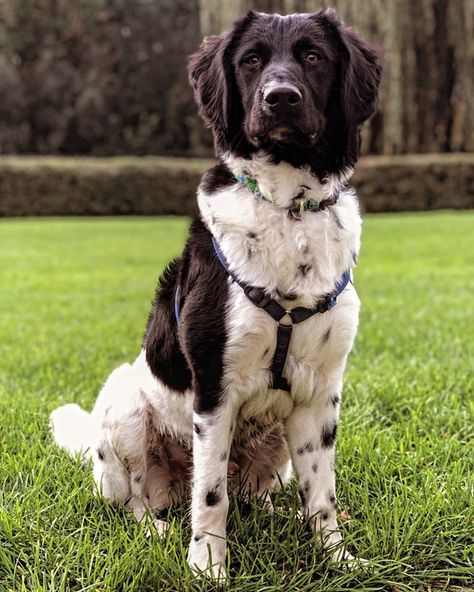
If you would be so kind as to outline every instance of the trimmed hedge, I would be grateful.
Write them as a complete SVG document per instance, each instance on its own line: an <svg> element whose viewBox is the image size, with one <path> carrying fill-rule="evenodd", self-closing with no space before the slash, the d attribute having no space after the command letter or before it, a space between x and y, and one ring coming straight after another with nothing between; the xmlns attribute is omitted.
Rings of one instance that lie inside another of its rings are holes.
<svg viewBox="0 0 474 592"><path fill-rule="evenodd" d="M210 160L152 157L108 158L26 157L2 157L0 161L0 216L113 215L192 215L196 212L195 193L202 173L214 163ZM474 207L474 154L434 154L390 157L366 157L360 159L353 181L365 212L378 212L439 209L444 208L462 209Z"/></svg>

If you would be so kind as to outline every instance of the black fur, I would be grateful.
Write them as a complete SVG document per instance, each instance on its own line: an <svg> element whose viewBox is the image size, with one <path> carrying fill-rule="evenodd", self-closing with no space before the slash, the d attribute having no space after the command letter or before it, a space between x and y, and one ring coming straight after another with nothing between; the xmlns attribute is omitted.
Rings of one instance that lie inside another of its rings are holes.
<svg viewBox="0 0 474 592"><path fill-rule="evenodd" d="M147 362L153 374L175 391L182 392L191 387L191 373L179 344L177 326L174 307L176 287L182 260L176 259L164 271L159 281L152 310L149 316L144 341Z"/></svg>
<svg viewBox="0 0 474 592"><path fill-rule="evenodd" d="M220 163L215 166L205 173L201 181L200 188L205 195L211 195L218 190L232 185L237 182L234 176L227 166L223 163Z"/></svg>
<svg viewBox="0 0 474 592"><path fill-rule="evenodd" d="M213 506L217 504L220 501L221 497L219 491L219 487L217 486L211 490L208 491L206 495L205 501L207 506Z"/></svg>
<svg viewBox="0 0 474 592"><path fill-rule="evenodd" d="M324 425L321 435L321 443L322 447L327 448L331 447L334 445L337 433L337 424L335 423L331 425Z"/></svg>
<svg viewBox="0 0 474 592"><path fill-rule="evenodd" d="M190 58L189 75L202 116L214 133L216 149L220 156L229 151L238 156L248 157L262 148L271 154L275 163L284 160L296 166L309 165L322 181L328 173L338 173L347 167L353 167L357 159L358 128L374 111L381 70L377 54L374 49L354 31L341 23L331 9L311 14L292 15L283 21L276 15L267 15L251 12L235 23L229 32L207 38L198 52ZM301 110L274 113L265 102L263 90L267 82L278 78L280 82L291 83L302 94ZM281 123L291 125L293 131L286 139L272 139L271 131ZM311 52L317 56L315 63L310 63L306 57Z"/></svg>
<svg viewBox="0 0 474 592"><path fill-rule="evenodd" d="M330 337L331 333L331 328L329 328L323 335L321 339L321 343L323 344L327 343Z"/></svg>
<svg viewBox="0 0 474 592"><path fill-rule="evenodd" d="M297 449L297 453L298 455L302 455L305 453L309 453L314 451L314 447L313 443L308 441L301 447Z"/></svg>
<svg viewBox="0 0 474 592"><path fill-rule="evenodd" d="M211 411L219 404L223 366L222 356L226 340L225 317L225 304L227 300L227 275L218 260L213 250L210 233L202 221L195 221L191 226L189 236L181 259L174 261L160 279L145 338L146 357L152 372L169 387L180 392L192 387L195 393L195 409L199 414ZM174 307L176 288L180 284L180 325L176 321Z"/></svg>

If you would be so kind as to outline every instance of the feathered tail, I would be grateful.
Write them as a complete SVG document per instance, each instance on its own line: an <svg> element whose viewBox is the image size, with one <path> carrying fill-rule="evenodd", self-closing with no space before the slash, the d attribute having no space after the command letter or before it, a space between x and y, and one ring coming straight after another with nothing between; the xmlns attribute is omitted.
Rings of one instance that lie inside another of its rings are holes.
<svg viewBox="0 0 474 592"><path fill-rule="evenodd" d="M53 411L50 416L50 423L54 438L57 444L68 452L71 456L82 455L86 458L92 457L90 450L94 443L97 437L97 428L96 423L92 415L84 410L76 404L66 404Z"/></svg>

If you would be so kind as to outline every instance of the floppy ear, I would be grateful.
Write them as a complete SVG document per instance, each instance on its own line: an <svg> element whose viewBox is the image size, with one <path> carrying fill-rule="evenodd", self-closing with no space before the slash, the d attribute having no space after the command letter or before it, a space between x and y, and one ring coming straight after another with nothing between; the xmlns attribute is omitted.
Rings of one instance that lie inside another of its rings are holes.
<svg viewBox="0 0 474 592"><path fill-rule="evenodd" d="M204 39L199 50L190 57L188 66L189 78L200 113L207 125L212 128L225 127L228 119L227 106L229 87L232 83L224 67L224 49L227 44L229 33L214 35Z"/></svg>
<svg viewBox="0 0 474 592"><path fill-rule="evenodd" d="M236 22L231 30L220 35L215 35L205 38L199 50L190 57L188 65L189 80L193 88L196 102L199 108L199 112L205 122L212 130L218 147L223 148L230 144L241 129L243 114L239 93L237 88L232 60L233 53L239 39L251 20L256 17L255 13L249 12L245 17Z"/></svg>
<svg viewBox="0 0 474 592"><path fill-rule="evenodd" d="M375 111L375 106L382 70L377 53L374 49L353 30L339 23L338 30L343 50L341 74L341 105L346 121L347 126L358 126L368 119Z"/></svg>

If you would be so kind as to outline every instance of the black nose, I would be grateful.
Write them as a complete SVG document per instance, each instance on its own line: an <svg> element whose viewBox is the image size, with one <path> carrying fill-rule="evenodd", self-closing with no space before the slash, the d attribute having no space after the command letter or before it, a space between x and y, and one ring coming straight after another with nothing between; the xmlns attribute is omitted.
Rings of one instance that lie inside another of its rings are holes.
<svg viewBox="0 0 474 592"><path fill-rule="evenodd" d="M264 92L264 104L273 112L283 113L288 112L294 113L300 110L302 103L302 95L296 86L290 83L282 83L271 87Z"/></svg>

